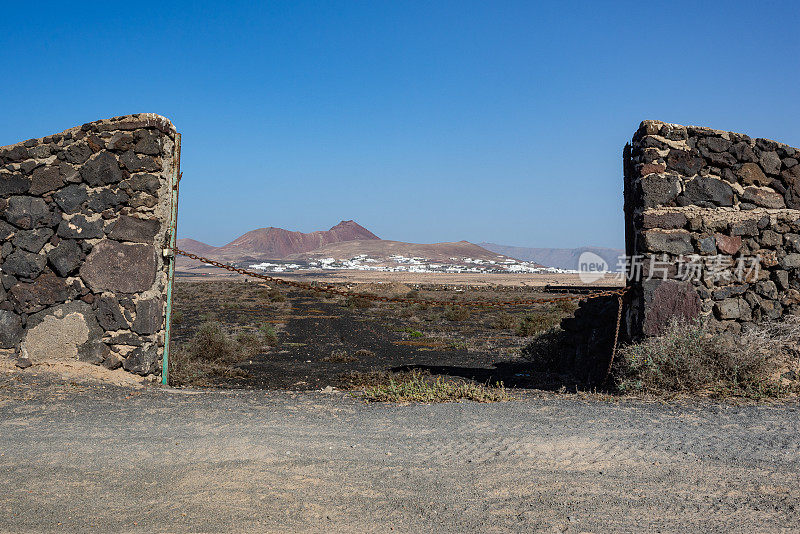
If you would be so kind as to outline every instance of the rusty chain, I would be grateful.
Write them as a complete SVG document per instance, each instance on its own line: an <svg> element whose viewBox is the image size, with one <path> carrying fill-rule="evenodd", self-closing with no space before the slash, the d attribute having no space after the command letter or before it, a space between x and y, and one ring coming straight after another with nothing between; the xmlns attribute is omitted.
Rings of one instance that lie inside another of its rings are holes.
<svg viewBox="0 0 800 534"><path fill-rule="evenodd" d="M361 298L374 301L442 306L483 307L507 307L554 303L575 300L586 300L606 296L617 296L621 298L627 288L622 288L580 295L565 296L542 299L530 299L511 301L490 301L486 300L466 301L419 299L404 297L388 297L375 295L367 293L356 293L339 289L330 285L325 286L284 279L250 271L220 262L175 248L174 253L226 270L272 283L285 285L296 288L347 297Z"/></svg>

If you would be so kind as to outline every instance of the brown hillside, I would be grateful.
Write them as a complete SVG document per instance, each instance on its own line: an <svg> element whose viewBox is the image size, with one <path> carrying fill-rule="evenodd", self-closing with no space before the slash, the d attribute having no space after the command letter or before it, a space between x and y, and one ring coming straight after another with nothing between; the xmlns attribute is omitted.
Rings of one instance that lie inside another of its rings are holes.
<svg viewBox="0 0 800 534"><path fill-rule="evenodd" d="M176 241L177 247L188 252L200 255L204 255L212 252L218 248L190 238L183 238Z"/></svg>
<svg viewBox="0 0 800 534"><path fill-rule="evenodd" d="M380 239L375 235L355 222L351 220L341 222L327 231L318 231L307 233L292 231L271 227L254 230L246 233L230 243L215 250L215 255L226 258L232 258L246 256L252 256L261 258L280 259L286 258L294 254L309 252L329 244L358 240L364 241Z"/></svg>

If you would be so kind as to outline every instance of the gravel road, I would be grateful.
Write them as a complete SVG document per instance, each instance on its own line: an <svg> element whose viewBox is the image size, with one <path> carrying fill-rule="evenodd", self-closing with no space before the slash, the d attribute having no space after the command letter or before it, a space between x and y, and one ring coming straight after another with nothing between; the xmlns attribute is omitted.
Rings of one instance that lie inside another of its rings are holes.
<svg viewBox="0 0 800 534"><path fill-rule="evenodd" d="M340 393L224 391L183 392L152 387L136 390L107 386L58 383L28 377L0 382L0 531L5 532L516 532L797 532L800 528L800 422L798 404L745 406L704 402L658 403L638 400L612 401L568 395L522 393L512 402L497 404L464 403L404 406L365 403Z"/></svg>

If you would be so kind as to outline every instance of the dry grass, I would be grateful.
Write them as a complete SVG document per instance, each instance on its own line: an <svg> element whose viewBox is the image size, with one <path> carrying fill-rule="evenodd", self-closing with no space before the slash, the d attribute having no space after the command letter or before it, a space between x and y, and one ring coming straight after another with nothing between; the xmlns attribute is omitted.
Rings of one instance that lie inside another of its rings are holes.
<svg viewBox="0 0 800 534"><path fill-rule="evenodd" d="M428 373L416 370L406 372L392 373L356 373L349 375L349 389L360 389L359 397L371 402L420 403L449 402L467 400L479 402L499 402L511 400L511 396L502 383L491 385L483 385L461 380L445 380L440 376L434 377Z"/></svg>
<svg viewBox="0 0 800 534"><path fill-rule="evenodd" d="M259 333L247 331L240 333L233 337L217 322L205 322L200 326L192 339L184 345L176 345L169 359L169 378L172 385L183 386L190 385L195 386L208 385L220 378L233 378L246 376L245 372L234 365L250 358L265 348L265 337Z"/></svg>
<svg viewBox="0 0 800 534"><path fill-rule="evenodd" d="M447 320L452 321L463 321L469 319L471 315L470 309L464 306L451 306L446 308L444 312L444 316Z"/></svg>
<svg viewBox="0 0 800 534"><path fill-rule="evenodd" d="M558 326L566 313L559 308L552 308L528 314L521 319L517 325L516 334L522 337L527 337L534 336Z"/></svg>
<svg viewBox="0 0 800 534"><path fill-rule="evenodd" d="M711 333L706 323L698 321L688 323L676 321L670 323L664 335L647 339L641 343L625 346L620 349L614 371L616 384L620 392L692 392L707 391L716 395L731 395L755 398L783 396L797 389L797 381L782 378L782 374L792 377L799 365L798 352L800 345L800 320L789 316L785 321L754 326L741 334L735 342L731 338Z"/></svg>

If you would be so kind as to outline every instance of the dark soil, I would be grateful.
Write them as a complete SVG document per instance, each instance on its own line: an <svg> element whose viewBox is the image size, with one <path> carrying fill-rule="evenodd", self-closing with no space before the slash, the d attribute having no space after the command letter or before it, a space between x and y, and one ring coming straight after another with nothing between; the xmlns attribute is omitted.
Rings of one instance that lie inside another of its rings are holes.
<svg viewBox="0 0 800 534"><path fill-rule="evenodd" d="M175 308L180 319L175 328L173 340L179 345L190 341L198 326L209 319L219 321L232 334L268 325L277 332L278 344L233 365L246 372L244 377L220 377L205 385L239 388L310 390L328 387L347 388L369 381L369 375L417 368L436 374L493 384L501 382L507 387L549 387L562 384L563 380L537 372L520 355L520 350L531 338L516 334L523 317L535 315L544 329L572 311L567 307L548 305L511 310L483 309L463 313L459 309L403 304L372 303L299 291L280 293L251 282L177 282ZM547 297L530 288L489 288L466 292L461 288L430 287L417 290L418 298L509 299Z"/></svg>

